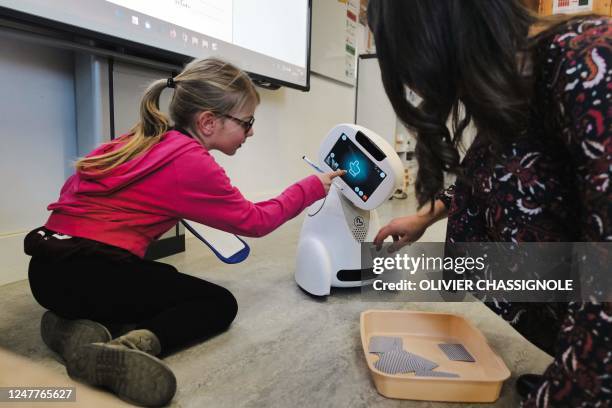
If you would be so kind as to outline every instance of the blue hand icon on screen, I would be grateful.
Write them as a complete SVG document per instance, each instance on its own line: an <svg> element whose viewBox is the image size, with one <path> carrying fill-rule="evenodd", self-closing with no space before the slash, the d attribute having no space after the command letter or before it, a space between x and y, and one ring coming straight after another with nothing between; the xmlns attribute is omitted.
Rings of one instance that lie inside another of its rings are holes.
<svg viewBox="0 0 612 408"><path fill-rule="evenodd" d="M350 167L349 172L352 177L356 177L360 172L361 170L359 166L359 161L357 160L353 161L355 162L350 162Z"/></svg>

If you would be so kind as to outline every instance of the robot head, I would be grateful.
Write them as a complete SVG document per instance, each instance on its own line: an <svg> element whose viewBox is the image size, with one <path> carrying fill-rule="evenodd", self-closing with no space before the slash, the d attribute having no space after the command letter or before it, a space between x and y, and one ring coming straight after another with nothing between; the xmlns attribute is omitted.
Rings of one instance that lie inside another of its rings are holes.
<svg viewBox="0 0 612 408"><path fill-rule="evenodd" d="M332 170L343 169L347 171L346 175L337 179L342 193L348 199L357 207L364 210L373 210L385 202L397 188L401 188L403 184L404 172L400 158L387 141L372 131L357 125L347 124L341 124L332 129L322 143L319 154L319 161L323 170Z"/></svg>

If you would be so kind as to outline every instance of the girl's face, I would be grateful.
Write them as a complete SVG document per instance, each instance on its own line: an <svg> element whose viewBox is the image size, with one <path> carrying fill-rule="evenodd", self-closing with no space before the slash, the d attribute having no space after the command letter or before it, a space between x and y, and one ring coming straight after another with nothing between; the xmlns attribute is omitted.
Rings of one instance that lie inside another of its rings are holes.
<svg viewBox="0 0 612 408"><path fill-rule="evenodd" d="M254 117L254 109L246 108L234 114L223 116L217 116L216 132L212 135L213 139L214 148L230 156L235 154L237 150L244 144L247 138L253 136L254 132L251 121Z"/></svg>
<svg viewBox="0 0 612 408"><path fill-rule="evenodd" d="M254 134L251 121L254 116L255 107L245 107L240 111L226 115L219 115L208 111L200 113L197 123L197 133L199 141L209 150L218 150L230 156L235 154L238 148L240 148L247 138Z"/></svg>

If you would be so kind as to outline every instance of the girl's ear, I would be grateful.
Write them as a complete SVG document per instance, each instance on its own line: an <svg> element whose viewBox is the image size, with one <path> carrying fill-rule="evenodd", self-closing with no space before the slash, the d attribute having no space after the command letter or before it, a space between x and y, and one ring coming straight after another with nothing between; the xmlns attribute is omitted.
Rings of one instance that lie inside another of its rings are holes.
<svg viewBox="0 0 612 408"><path fill-rule="evenodd" d="M217 117L213 112L209 111L204 111L196 114L196 126L198 131L202 136L206 137L210 136L214 133L215 125Z"/></svg>

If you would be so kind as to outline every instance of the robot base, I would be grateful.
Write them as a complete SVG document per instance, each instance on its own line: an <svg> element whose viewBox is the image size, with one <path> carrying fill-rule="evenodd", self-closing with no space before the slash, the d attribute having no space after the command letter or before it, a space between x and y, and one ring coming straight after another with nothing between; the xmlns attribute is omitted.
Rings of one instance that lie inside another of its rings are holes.
<svg viewBox="0 0 612 408"><path fill-rule="evenodd" d="M359 209L350 204L344 197L336 186L332 185L327 198L313 204L307 211L307 218L304 222L298 245L295 278L297 283L304 291L317 296L325 296L330 294L331 287L338 287L342 288L359 287L367 284L370 280L362 280L362 265L361 242L373 239L373 235L377 233L380 226L376 210L368 211Z"/></svg>

